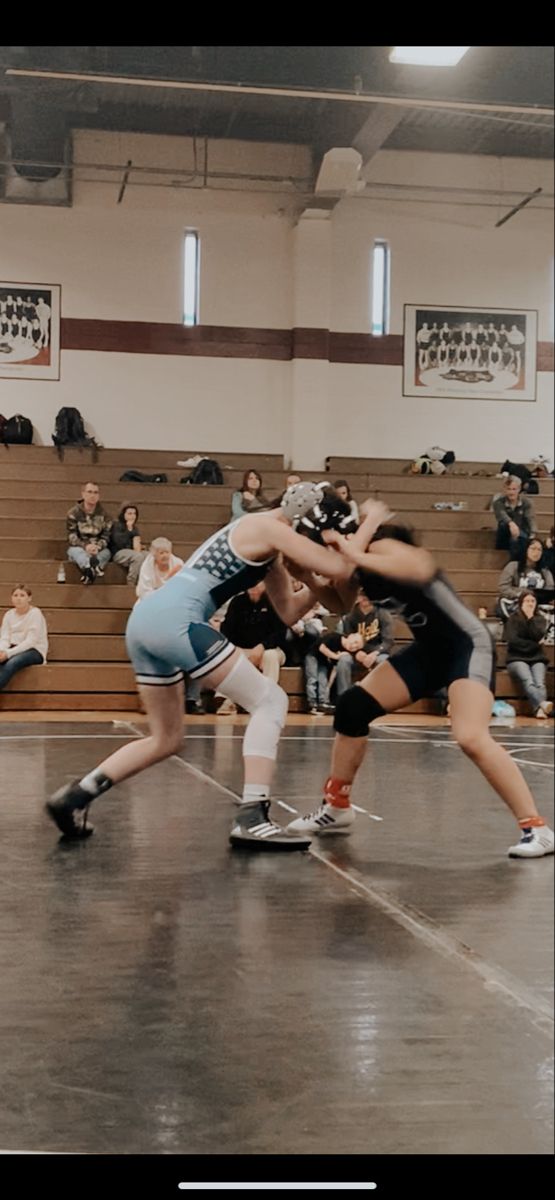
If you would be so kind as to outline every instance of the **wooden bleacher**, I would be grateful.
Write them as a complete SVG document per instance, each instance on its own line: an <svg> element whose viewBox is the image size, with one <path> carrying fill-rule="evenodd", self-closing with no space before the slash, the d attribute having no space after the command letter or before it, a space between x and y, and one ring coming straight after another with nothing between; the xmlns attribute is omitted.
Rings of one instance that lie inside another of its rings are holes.
<svg viewBox="0 0 555 1200"><path fill-rule="evenodd" d="M263 476L264 490L272 496L283 488L286 473L280 456L210 452L221 464L225 478L223 487L190 487L178 482L190 469L177 466L177 460L189 458L191 451L167 451L100 449L96 457L90 449L66 449L62 462L51 447L13 446L0 448L0 609L6 610L15 583L26 582L33 588L33 601L43 610L48 624L50 648L47 666L21 670L0 695L0 711L95 711L132 712L138 709L137 694L122 635L135 596L118 565L108 564L104 579L85 589L79 582L79 569L66 561L65 515L80 496L82 484L91 477L99 482L102 502L114 517L126 501L138 504L144 544L160 534L171 538L175 552L184 558L207 536L229 519L231 492L240 484L245 470L254 464ZM499 464L456 463L455 472L439 477L417 477L406 473L406 460L331 457L328 472L300 472L306 478L347 478L358 501L369 495L385 500L395 512L411 521L472 610L484 605L493 614L499 575L507 555L493 549L494 520L488 504L501 482L494 477ZM497 694L523 714L529 711L504 668L506 646L498 644ZM533 497L541 535L545 536L553 522L553 479L540 480L540 495ZM302 670L284 667L280 678L290 697L290 711L305 710ZM168 484L152 485L119 483L119 475L130 468L168 474ZM460 512L434 510L437 501L463 501L466 507ZM425 700L409 709L415 712L437 712L437 702ZM410 638L410 631L398 621L395 634L399 642ZM67 583L56 584L59 562L65 562ZM550 658L549 687L553 693L553 647L546 648Z"/></svg>

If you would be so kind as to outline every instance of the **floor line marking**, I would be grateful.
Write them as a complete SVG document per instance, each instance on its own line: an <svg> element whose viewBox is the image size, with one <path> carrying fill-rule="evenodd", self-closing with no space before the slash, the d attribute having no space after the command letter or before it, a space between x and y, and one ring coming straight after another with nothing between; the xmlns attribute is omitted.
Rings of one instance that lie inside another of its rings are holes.
<svg viewBox="0 0 555 1200"><path fill-rule="evenodd" d="M231 796L235 804L239 803L241 798L238 794L220 783L212 777L190 763L183 759L178 754L174 754L169 757L173 760L180 763L183 767L202 780L211 784L226 795ZM125 722L129 729L141 737L145 737L138 729L129 722Z"/></svg>
<svg viewBox="0 0 555 1200"><path fill-rule="evenodd" d="M554 769L551 765L536 762L519 757L513 756L513 761L521 765L526 765L534 767L538 769L546 771L552 774L554 773Z"/></svg>
<svg viewBox="0 0 555 1200"><path fill-rule="evenodd" d="M538 1018L553 1022L553 1009L549 1003L507 972L483 959L473 949L449 934L424 914L391 898L389 894L374 886L369 886L352 867L347 871L335 864L320 851L311 847L308 852L333 871L383 912L433 950L445 957L455 958L459 962L473 970L482 980L486 988L497 991L505 998L509 998L520 1006L528 1009Z"/></svg>
<svg viewBox="0 0 555 1200"><path fill-rule="evenodd" d="M418 910L402 904L374 885L370 887L353 868L347 871L335 864L320 851L311 846L306 852L334 872L399 925L443 957L455 959L460 964L468 967L481 978L487 990L498 992L503 999L509 999L520 1007L530 1010L542 1032L552 1035L554 1014L550 1004L508 973L482 959L473 949L449 934ZM229 788L176 755L171 755L173 759L186 769L231 797L236 804L240 797ZM139 732L130 723L126 723L133 732Z"/></svg>
<svg viewBox="0 0 555 1200"><path fill-rule="evenodd" d="M97 739L108 740L126 740L127 734L89 734L73 735L69 734L59 735L7 735L5 736L0 734L0 744L5 741L30 740L93 740Z"/></svg>
<svg viewBox="0 0 555 1200"><path fill-rule="evenodd" d="M125 740L127 734L92 734L4 735L0 734L0 744L5 741L32 740ZM554 749L553 740L537 741L522 747L519 742L496 742L507 748L509 753L519 752L525 749ZM244 734L193 734L185 733L184 741L201 740L243 740ZM282 735L281 742L296 741L323 743L333 742L334 738L327 736L316 737L309 735ZM446 746L456 748L457 742L438 741L426 739L403 738L397 740L412 744L426 744L436 748ZM370 736L368 740L372 743L391 744L389 739ZM141 737L145 735L135 729L135 737Z"/></svg>

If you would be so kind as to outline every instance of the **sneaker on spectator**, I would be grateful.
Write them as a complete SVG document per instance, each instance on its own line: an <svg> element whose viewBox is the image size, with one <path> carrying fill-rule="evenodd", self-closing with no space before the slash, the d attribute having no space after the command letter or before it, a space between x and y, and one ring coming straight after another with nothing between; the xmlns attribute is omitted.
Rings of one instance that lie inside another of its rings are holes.
<svg viewBox="0 0 555 1200"><path fill-rule="evenodd" d="M226 698L221 706L217 709L217 715L233 715L237 714L237 707L235 703L229 699Z"/></svg>
<svg viewBox="0 0 555 1200"><path fill-rule="evenodd" d="M94 568L88 567L83 571L80 582L86 585L94 583L96 577Z"/></svg>

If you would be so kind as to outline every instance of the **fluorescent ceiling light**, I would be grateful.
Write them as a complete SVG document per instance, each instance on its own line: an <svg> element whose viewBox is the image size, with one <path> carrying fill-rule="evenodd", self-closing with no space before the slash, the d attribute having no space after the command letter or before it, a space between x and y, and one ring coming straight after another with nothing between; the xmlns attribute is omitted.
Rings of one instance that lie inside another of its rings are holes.
<svg viewBox="0 0 555 1200"><path fill-rule="evenodd" d="M390 62L420 65L441 66L450 66L455 65L459 62L470 47L453 47L435 46L409 47L396 46L389 55Z"/></svg>

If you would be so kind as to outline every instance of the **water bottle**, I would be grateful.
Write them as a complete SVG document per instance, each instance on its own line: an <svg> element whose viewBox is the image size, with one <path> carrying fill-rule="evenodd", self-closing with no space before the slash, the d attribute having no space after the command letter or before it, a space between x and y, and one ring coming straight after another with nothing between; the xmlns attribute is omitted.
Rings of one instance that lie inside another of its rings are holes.
<svg viewBox="0 0 555 1200"><path fill-rule="evenodd" d="M59 566L57 574L57 583L65 583L66 581L65 567L62 562Z"/></svg>

